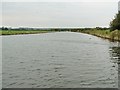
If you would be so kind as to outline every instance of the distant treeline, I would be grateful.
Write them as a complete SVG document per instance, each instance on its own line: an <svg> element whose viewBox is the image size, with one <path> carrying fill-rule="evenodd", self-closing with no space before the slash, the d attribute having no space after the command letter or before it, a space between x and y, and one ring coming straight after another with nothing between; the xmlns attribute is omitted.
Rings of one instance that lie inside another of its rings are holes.
<svg viewBox="0 0 120 90"><path fill-rule="evenodd" d="M84 30L107 30L111 28L105 28L107 27L102 28L102 27L88 28L13 28L3 27L1 28L0 29L1 30L23 30L21 31L26 30L36 30L49 31L69 31L76 32Z"/></svg>
<svg viewBox="0 0 120 90"><path fill-rule="evenodd" d="M15 28L7 27L3 27L1 28L0 29L1 30L23 30L21 31L26 30L48 30L50 29L38 28Z"/></svg>

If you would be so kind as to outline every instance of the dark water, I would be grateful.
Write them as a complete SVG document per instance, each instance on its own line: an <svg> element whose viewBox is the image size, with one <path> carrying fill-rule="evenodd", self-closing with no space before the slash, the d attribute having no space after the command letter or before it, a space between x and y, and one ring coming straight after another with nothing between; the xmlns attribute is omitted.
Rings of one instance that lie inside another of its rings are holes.
<svg viewBox="0 0 120 90"><path fill-rule="evenodd" d="M72 32L60 32L56 33L51 33L32 35L25 35L7 36L3 36L2 40L3 40L2 57L3 68L2 87L5 88L99 88L97 87L104 88L117 88L118 86L118 65L120 57L119 49L119 43L115 43L93 36L85 34L78 33Z"/></svg>

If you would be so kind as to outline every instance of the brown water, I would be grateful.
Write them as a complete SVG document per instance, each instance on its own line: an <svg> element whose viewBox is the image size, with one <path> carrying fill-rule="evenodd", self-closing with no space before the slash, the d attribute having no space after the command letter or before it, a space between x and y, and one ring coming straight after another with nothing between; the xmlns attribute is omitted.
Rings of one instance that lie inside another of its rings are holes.
<svg viewBox="0 0 120 90"><path fill-rule="evenodd" d="M118 43L113 43L94 36L79 33L71 32L58 32L56 33L51 33L32 35L23 35L7 36L3 36L2 41L3 39L2 48L3 52L2 56L2 66L3 71L2 76L3 74L2 81L2 87L5 88L91 88L96 88L100 87L105 88L117 88L118 86L118 61L120 58L116 51L119 48Z"/></svg>

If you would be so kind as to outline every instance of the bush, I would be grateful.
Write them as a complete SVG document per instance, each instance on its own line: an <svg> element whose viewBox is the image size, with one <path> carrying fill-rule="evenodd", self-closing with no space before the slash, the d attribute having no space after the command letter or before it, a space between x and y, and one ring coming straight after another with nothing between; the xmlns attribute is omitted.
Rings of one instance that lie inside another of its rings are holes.
<svg viewBox="0 0 120 90"><path fill-rule="evenodd" d="M110 26L111 30L117 30L115 29L120 30L120 10L117 15L116 13L115 19L112 19L114 20L110 22Z"/></svg>

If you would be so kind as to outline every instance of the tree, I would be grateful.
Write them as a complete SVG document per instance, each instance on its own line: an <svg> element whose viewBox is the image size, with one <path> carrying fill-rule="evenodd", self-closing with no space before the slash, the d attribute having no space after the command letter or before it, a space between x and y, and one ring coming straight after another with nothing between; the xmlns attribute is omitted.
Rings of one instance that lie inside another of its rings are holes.
<svg viewBox="0 0 120 90"><path fill-rule="evenodd" d="M2 30L8 30L8 28L6 27L2 27Z"/></svg>
<svg viewBox="0 0 120 90"><path fill-rule="evenodd" d="M110 22L110 26L111 30L116 30L116 29L120 30L120 10L117 15L116 13L115 19L114 17L113 21Z"/></svg>

